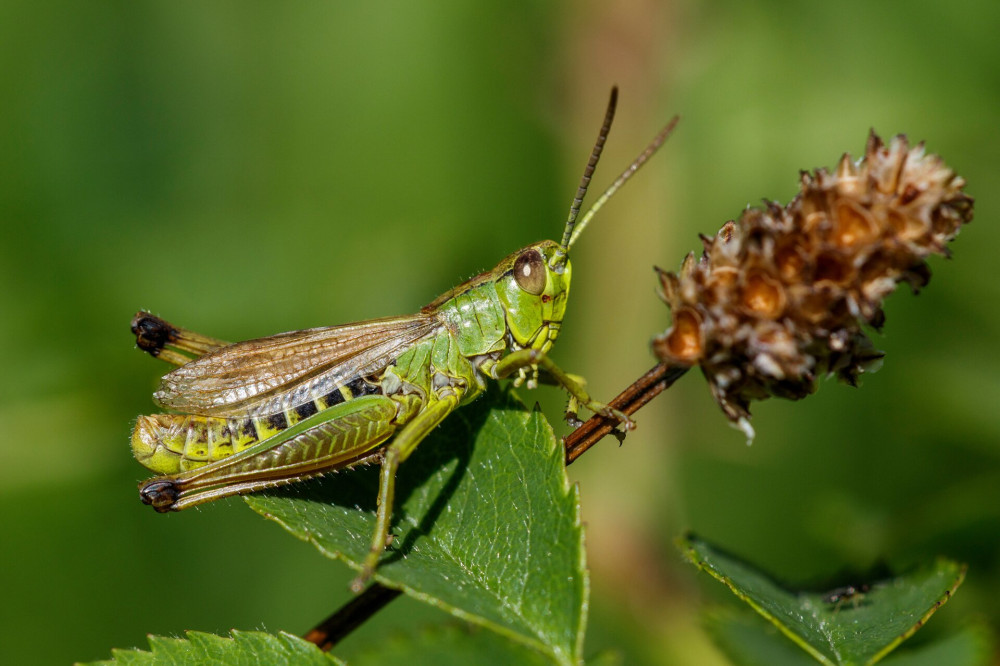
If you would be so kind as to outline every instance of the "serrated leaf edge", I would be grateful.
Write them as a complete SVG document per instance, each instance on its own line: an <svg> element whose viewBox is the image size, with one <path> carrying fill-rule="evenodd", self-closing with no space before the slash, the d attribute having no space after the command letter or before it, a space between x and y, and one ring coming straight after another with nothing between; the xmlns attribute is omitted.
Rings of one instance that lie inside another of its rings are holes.
<svg viewBox="0 0 1000 666"><path fill-rule="evenodd" d="M196 630L188 630L184 632L184 637L147 634L148 649L135 648L115 648L111 649L112 659L86 663L91 665L112 666L121 663L120 659L144 658L159 659L163 652L172 652L178 649L188 649L187 643L196 650L212 644L218 645L235 642L242 640L246 643L262 638L275 639L287 650L289 658L297 656L294 653L302 649L319 648L298 636L282 631L275 633L256 631L246 631L234 629L227 636ZM319 651L331 663L347 666L346 662L333 655Z"/></svg>
<svg viewBox="0 0 1000 666"><path fill-rule="evenodd" d="M692 544L692 534L684 534L676 540L676 544L686 558L699 569L707 573L730 589L736 597L743 601L814 658L826 666L838 666L778 619L731 583L729 578L714 570L701 560ZM935 567L945 563L959 568L958 574L954 582L923 616L914 623L911 627L889 643L866 662L864 666L872 666L882 659L923 626L930 617L943 605L948 601L964 580L967 569L966 565L942 557L935 560Z"/></svg>
<svg viewBox="0 0 1000 666"><path fill-rule="evenodd" d="M878 652L867 662L865 666L871 666L881 660L907 639L926 624L927 620L942 606L949 601L957 589L964 581L967 571L968 565L940 557L935 560L935 567L945 563L954 566L958 566L958 572L952 584L944 593L908 630L904 632Z"/></svg>
<svg viewBox="0 0 1000 666"><path fill-rule="evenodd" d="M710 567L700 559L690 540L690 535L685 535L678 538L676 542L683 555L700 570L704 571L730 589L733 594L746 603L756 612L770 622L780 631L814 658L825 666L838 666L803 639L751 598L740 590L725 576Z"/></svg>

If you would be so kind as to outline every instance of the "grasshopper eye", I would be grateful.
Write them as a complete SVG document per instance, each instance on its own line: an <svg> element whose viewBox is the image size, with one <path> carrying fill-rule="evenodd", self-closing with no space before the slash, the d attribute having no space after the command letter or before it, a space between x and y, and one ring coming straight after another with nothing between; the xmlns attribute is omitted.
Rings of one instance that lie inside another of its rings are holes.
<svg viewBox="0 0 1000 666"><path fill-rule="evenodd" d="M544 260L538 250L529 250L519 255L515 262L513 271L515 279L519 287L526 292L533 295L539 295L544 291L547 280Z"/></svg>

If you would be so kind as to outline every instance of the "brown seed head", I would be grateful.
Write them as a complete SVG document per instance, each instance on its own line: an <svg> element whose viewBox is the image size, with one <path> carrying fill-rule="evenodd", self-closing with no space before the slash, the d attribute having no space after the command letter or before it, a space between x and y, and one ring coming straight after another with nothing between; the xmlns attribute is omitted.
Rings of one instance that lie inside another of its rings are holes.
<svg viewBox="0 0 1000 666"><path fill-rule="evenodd" d="M658 269L662 297L673 313L673 326L652 341L655 354L666 363L700 365L722 410L751 437L749 402L773 396L798 399L814 392L818 375L834 374L851 385L882 358L862 330L863 324L879 328L883 322L882 301L902 281L917 290L930 279L926 259L931 254L948 255L945 246L972 217L973 200L961 191L965 183L935 155L926 155L922 143L911 148L904 134L894 137L887 146L873 131L869 136L864 157L856 163L845 153L832 174L824 169L802 174L800 192L785 208L769 201L760 209L747 209L738 221L727 222L713 238L702 236L704 251L699 260L689 253L677 274Z"/></svg>

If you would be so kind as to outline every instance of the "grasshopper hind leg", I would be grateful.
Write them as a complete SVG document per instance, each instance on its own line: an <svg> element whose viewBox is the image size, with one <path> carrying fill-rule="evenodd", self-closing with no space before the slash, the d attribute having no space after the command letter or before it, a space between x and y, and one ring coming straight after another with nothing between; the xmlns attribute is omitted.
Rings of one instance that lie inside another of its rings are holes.
<svg viewBox="0 0 1000 666"><path fill-rule="evenodd" d="M140 311L132 318L131 331L136 338L136 343L138 347L152 356L178 366L183 365L205 354L230 344L174 325L169 322L146 311Z"/></svg>
<svg viewBox="0 0 1000 666"><path fill-rule="evenodd" d="M170 479L161 479L155 478L143 483L140 487L140 498L143 504L152 506L156 511L161 513L170 511L180 497L180 491L174 481Z"/></svg>
<svg viewBox="0 0 1000 666"><path fill-rule="evenodd" d="M397 402L380 395L367 395L316 413L291 427L234 454L180 473L155 477L140 484L140 499L160 512L177 511L218 499L268 489L314 477L333 470L371 462L379 455L378 448L395 433L398 427L393 420L397 413Z"/></svg>
<svg viewBox="0 0 1000 666"><path fill-rule="evenodd" d="M332 470L326 468L285 478L280 477L245 481L200 491L195 494L189 494L182 490L177 480L168 478L154 478L140 485L140 498L144 504L153 506L154 510L161 513L178 511L218 499L244 495L277 488L321 476ZM375 453L358 458L348 466L369 464L381 459L381 453Z"/></svg>

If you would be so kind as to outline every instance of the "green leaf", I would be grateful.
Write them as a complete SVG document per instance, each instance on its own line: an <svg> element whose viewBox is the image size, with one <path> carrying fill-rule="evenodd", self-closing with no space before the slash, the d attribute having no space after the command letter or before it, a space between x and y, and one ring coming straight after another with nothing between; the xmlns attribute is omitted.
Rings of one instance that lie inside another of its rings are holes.
<svg viewBox="0 0 1000 666"><path fill-rule="evenodd" d="M399 633L389 636L354 656L350 662L350 666L383 666L387 664L432 664L436 666L467 666L472 663L478 666L504 666L511 664L530 666L551 666L552 658L532 648L499 635L468 624L459 625L449 624L429 627L413 633Z"/></svg>
<svg viewBox="0 0 1000 666"><path fill-rule="evenodd" d="M344 663L334 657L321 651L317 646L293 635L282 633L276 635L259 632L244 632L233 630L231 637L223 637L207 633L191 631L186 633L186 639L149 636L150 651L115 649L111 660L92 663L106 665L164 666L169 665L186 666L190 664L238 664L242 666L299 665L330 666Z"/></svg>
<svg viewBox="0 0 1000 666"><path fill-rule="evenodd" d="M759 616L748 612L738 612L729 608L715 608L705 615L705 627L715 643L736 666L809 666L817 662L779 631L776 627Z"/></svg>
<svg viewBox="0 0 1000 666"><path fill-rule="evenodd" d="M375 575L379 582L469 621L481 624L547 653L561 664L580 662L588 589L576 488L569 485L563 463L563 451L541 413L529 413L510 393L495 391L450 416L401 467L398 477L392 527L394 538ZM252 508L333 558L340 558L356 569L368 550L374 528L378 469L370 466L246 499Z"/></svg>
<svg viewBox="0 0 1000 666"><path fill-rule="evenodd" d="M719 608L710 612L706 618L707 629L716 643L736 666L808 666L816 662L773 626L758 615ZM945 638L914 649L906 649L892 655L882 662L886 666L987 666L991 661L992 645L988 630L978 625L965 628Z"/></svg>
<svg viewBox="0 0 1000 666"><path fill-rule="evenodd" d="M783 588L757 569L688 534L678 544L691 562L725 584L738 596L821 663L832 665L874 664L920 628L935 611L949 599L964 578L965 566L943 559L909 574L873 584L867 592L833 602L827 599L828 592L797 592Z"/></svg>
<svg viewBox="0 0 1000 666"><path fill-rule="evenodd" d="M624 658L621 653L613 650L606 650L600 652L589 658L586 661L587 666L623 666L624 662Z"/></svg>
<svg viewBox="0 0 1000 666"><path fill-rule="evenodd" d="M415 632L397 632L358 652L350 660L350 666L382 666L386 664L406 664L412 666L419 664L432 664L436 666L507 666L514 663L520 666L549 666L552 662L552 658L530 647L474 625L463 623L451 623L425 627ZM622 666L620 656L615 653L603 652L587 660L587 666Z"/></svg>
<svg viewBox="0 0 1000 666"><path fill-rule="evenodd" d="M943 664L950 666L987 666L992 663L993 645L989 630L984 626L976 624L964 628L960 631L945 638L913 650L907 650L891 656L883 662L885 666L939 666Z"/></svg>

